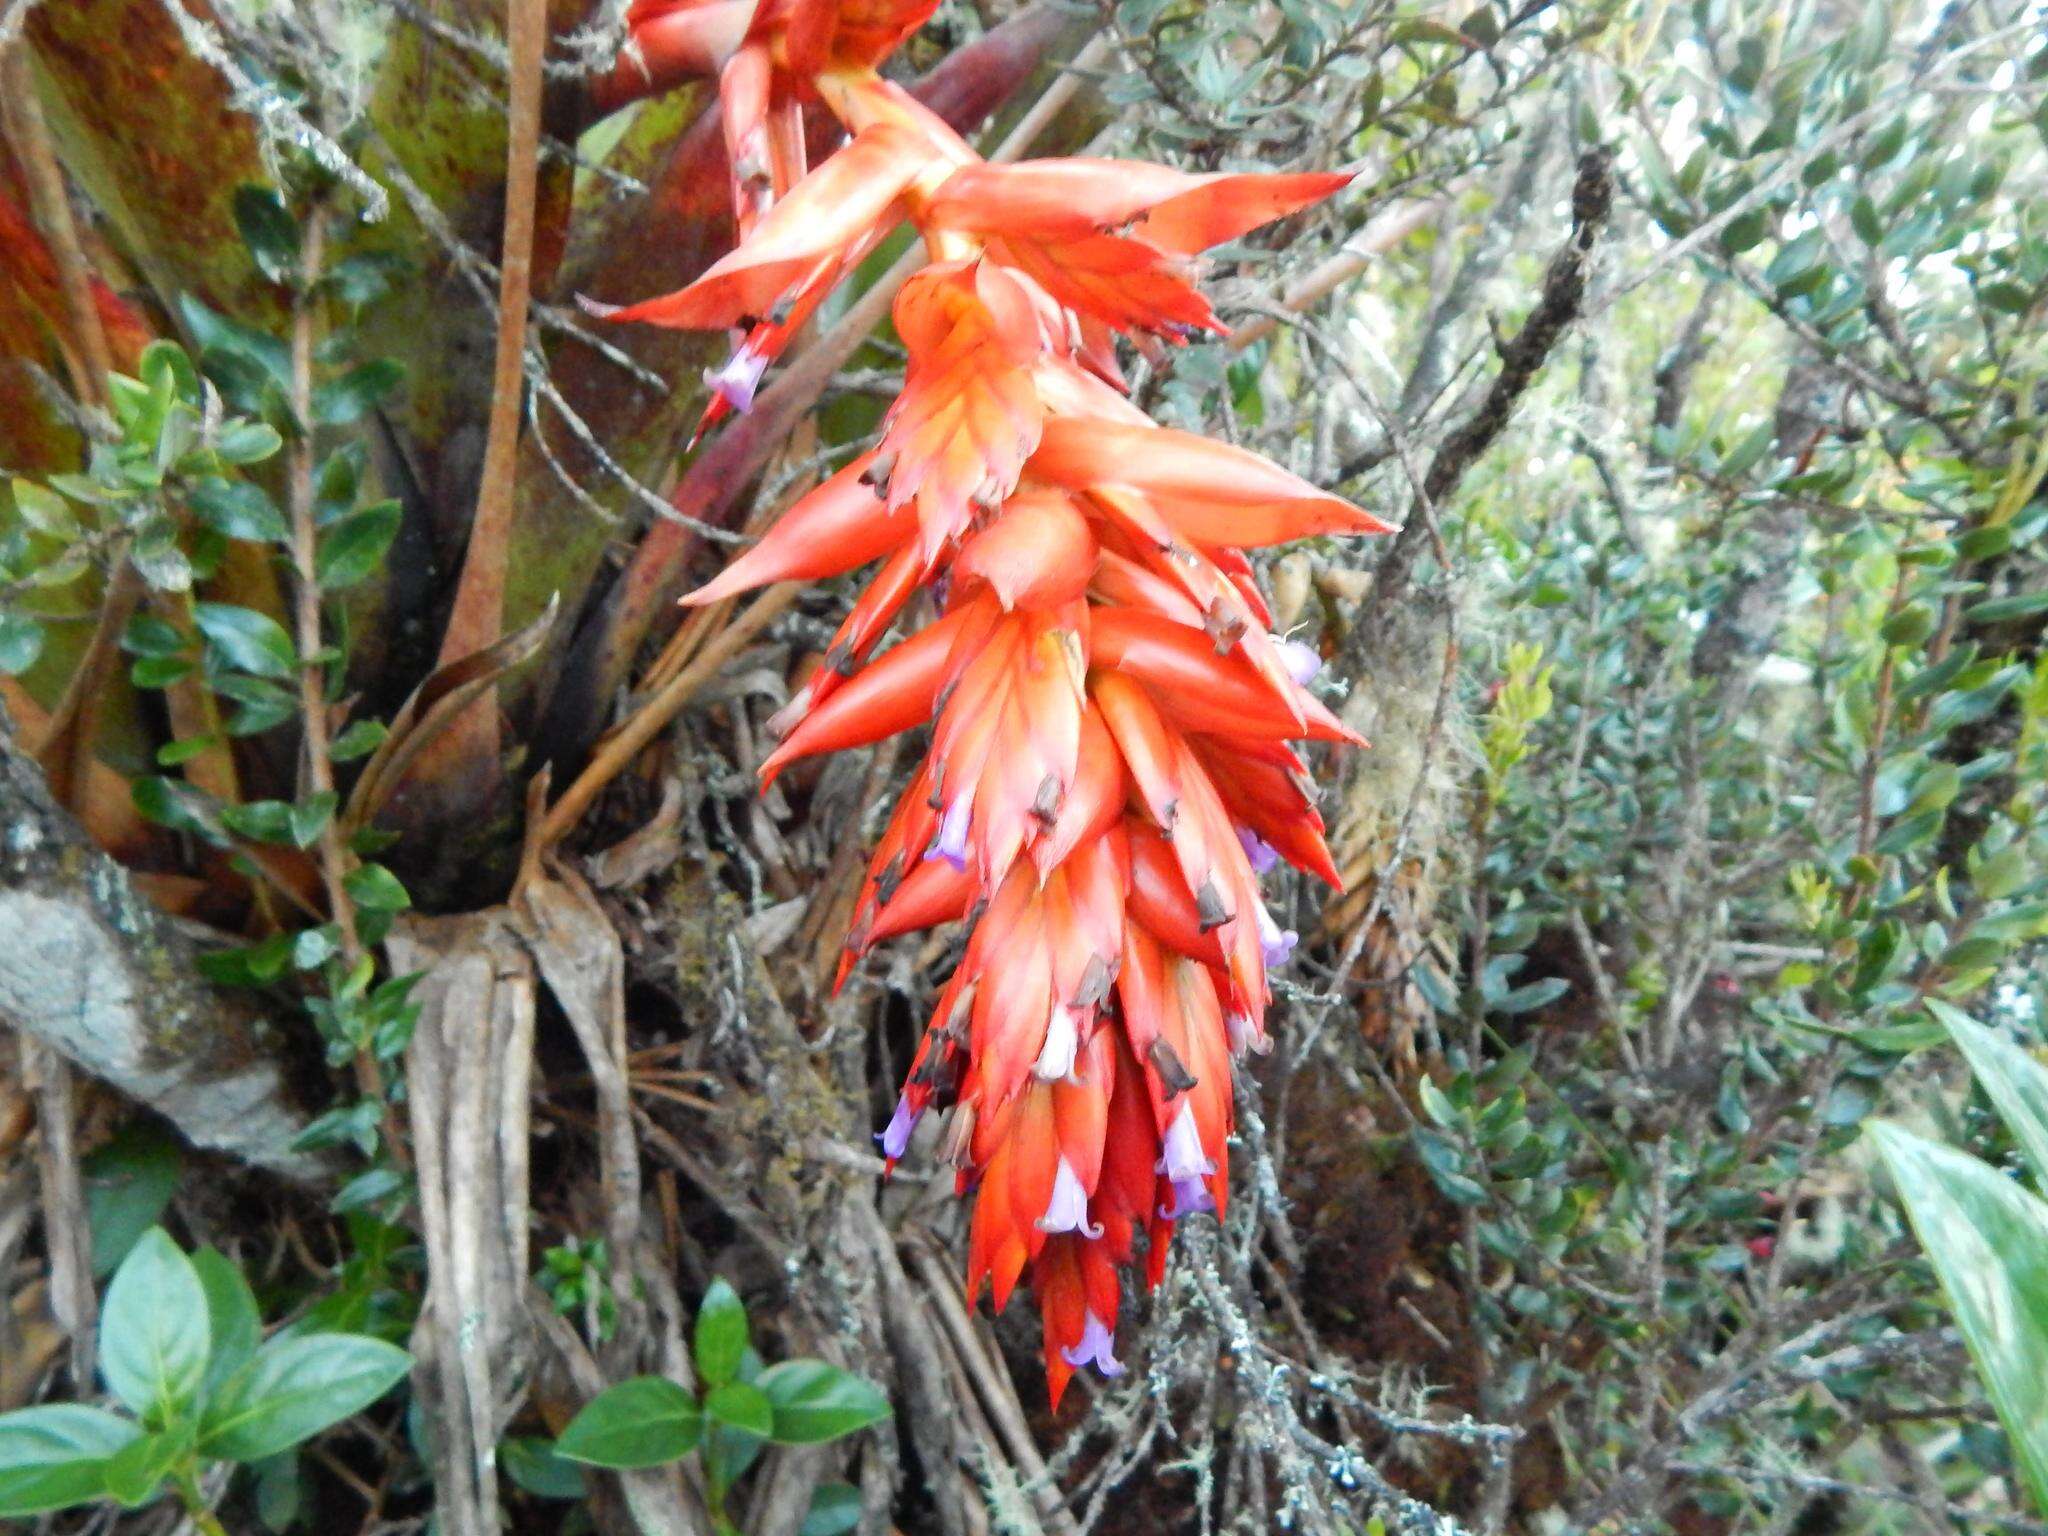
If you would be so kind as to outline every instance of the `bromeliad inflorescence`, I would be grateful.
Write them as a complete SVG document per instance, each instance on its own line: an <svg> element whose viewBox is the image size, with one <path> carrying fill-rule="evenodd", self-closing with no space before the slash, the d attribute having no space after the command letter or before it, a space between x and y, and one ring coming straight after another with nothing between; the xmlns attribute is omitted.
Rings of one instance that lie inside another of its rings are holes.
<svg viewBox="0 0 2048 1536"><path fill-rule="evenodd" d="M1119 334L1149 347L1223 329L1191 279L1191 257L1342 188L1347 175L1194 175L1145 164L1074 158L995 166L872 66L929 16L933 0L640 1L625 70L687 68L718 76L740 237L738 248L681 291L615 312L614 319L735 332L733 360L714 375L706 425L747 406L764 371L842 277L907 219L931 256L894 302L909 366L879 444L794 505L758 545L686 601L702 603L778 580L824 578L882 561L838 631L826 664L786 710L766 778L794 760L929 724L931 746L872 857L840 972L880 940L953 920L973 925L880 1142L893 1164L924 1113L950 1106L944 1149L975 1196L969 1289L991 1280L999 1309L1026 1272L1043 1314L1047 1373L1055 1402L1076 1366L1114 1374L1120 1278L1147 1233L1147 1278L1156 1283L1174 1222L1225 1205L1234 1057L1263 1045L1268 970L1294 946L1263 906L1258 880L1279 858L1337 885L1297 740L1357 741L1305 688L1318 663L1309 648L1277 637L1244 550L1318 534L1386 532L1380 520L1248 452L1153 424L1126 399L1113 347ZM806 167L800 112L815 97L851 136L814 170ZM940 618L871 660L878 643L915 592L932 591Z"/></svg>

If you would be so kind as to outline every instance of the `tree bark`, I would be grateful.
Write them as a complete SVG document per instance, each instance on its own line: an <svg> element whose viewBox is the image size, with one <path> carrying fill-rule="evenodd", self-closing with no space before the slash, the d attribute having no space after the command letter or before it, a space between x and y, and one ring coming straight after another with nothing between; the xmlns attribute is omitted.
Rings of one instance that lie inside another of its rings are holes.
<svg viewBox="0 0 2048 1536"><path fill-rule="evenodd" d="M306 1184L322 1180L322 1160L292 1147L308 1118L291 1095L278 1063L273 1034L255 996L215 989L197 975L195 942L139 893L126 870L96 849L74 819L54 802L39 770L0 719L0 934L0 1021L160 1113L191 1142Z"/></svg>

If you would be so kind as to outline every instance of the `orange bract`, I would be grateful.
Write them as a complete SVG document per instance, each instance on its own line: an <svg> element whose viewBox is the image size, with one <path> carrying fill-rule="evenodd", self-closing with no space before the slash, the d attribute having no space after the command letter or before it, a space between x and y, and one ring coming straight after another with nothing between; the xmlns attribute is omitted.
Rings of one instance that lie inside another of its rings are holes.
<svg viewBox="0 0 2048 1536"><path fill-rule="evenodd" d="M635 22L723 75L742 242L694 284L613 317L745 332L710 414L745 408L760 372L849 268L906 219L932 254L894 306L908 371L878 447L801 499L753 549L686 601L706 602L776 580L825 578L880 560L815 676L784 713L764 779L795 759L929 726L930 746L870 859L840 973L881 940L965 917L973 931L922 1038L881 1145L892 1165L929 1109L950 1112L943 1148L976 1201L968 1263L970 1288L990 1284L998 1307L1027 1276L1040 1302L1053 1398L1082 1364L1113 1376L1120 1270L1137 1262L1142 1229L1155 1281L1175 1221L1226 1205L1233 1058L1265 1043L1266 974L1294 945L1264 908L1258 878L1279 860L1337 884L1297 741L1359 741L1307 688L1316 656L1275 635L1244 550L1311 536L1386 532L1380 519L1245 451L1153 425L1123 397L1112 342L1117 333L1177 342L1220 325L1193 282L1196 253L1332 194L1346 175L1204 175L1089 158L991 166L869 66L930 8L806 3L746 11L642 5ZM772 132L774 102L798 86L816 91L853 138L796 180ZM869 660L912 593L934 592L938 619Z"/></svg>

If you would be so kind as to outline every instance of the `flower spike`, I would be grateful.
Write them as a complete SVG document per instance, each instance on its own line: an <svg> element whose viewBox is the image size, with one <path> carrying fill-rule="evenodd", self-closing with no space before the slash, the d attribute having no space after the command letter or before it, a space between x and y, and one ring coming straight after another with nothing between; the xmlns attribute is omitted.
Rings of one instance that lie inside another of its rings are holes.
<svg viewBox="0 0 2048 1536"><path fill-rule="evenodd" d="M1388 524L1253 453L1153 424L1124 396L1115 336L1151 349L1221 328L1195 283L1197 254L1335 193L1348 175L1201 175L1093 158L992 166L872 66L931 11L925 0L767 0L737 5L640 2L632 16L642 50L720 78L740 244L692 285L609 318L738 333L705 420L746 408L764 369L852 266L906 220L931 255L898 295L893 316L909 362L879 444L795 503L757 545L685 601L706 604L773 581L826 579L878 562L818 669L774 723L782 739L760 768L765 784L791 761L928 725L929 747L873 852L852 913L838 981L878 942L956 920L970 929L877 1143L892 1168L925 1115L943 1113L942 1151L973 1203L967 1282L1000 1307L1027 1280L1042 1313L1047 1382L1055 1404L1077 1368L1118 1376L1122 1275L1139 1265L1156 1284L1175 1225L1227 1208L1234 1058L1265 1048L1270 969L1285 964L1298 939L1267 906L1260 879L1282 861L1338 885L1298 742L1360 743L1314 692L1315 651L1275 633L1246 550L1314 536L1385 533ZM787 108L801 91L825 103L851 139L806 174ZM876 655L881 640L922 588L938 617Z"/></svg>

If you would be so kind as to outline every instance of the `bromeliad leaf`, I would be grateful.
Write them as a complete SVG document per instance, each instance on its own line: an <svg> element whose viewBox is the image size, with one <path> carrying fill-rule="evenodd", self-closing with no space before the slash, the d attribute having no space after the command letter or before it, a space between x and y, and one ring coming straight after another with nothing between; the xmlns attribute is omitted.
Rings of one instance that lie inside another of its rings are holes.
<svg viewBox="0 0 2048 1536"><path fill-rule="evenodd" d="M763 1371L756 1384L774 1409L770 1438L781 1444L816 1444L843 1437L888 1417L890 1410L886 1397L873 1382L820 1360L794 1360L776 1364Z"/></svg>
<svg viewBox="0 0 2048 1536"><path fill-rule="evenodd" d="M410 1368L410 1355L393 1345L364 1335L312 1333L274 1339L257 1350L252 1361L224 1385L215 1401L210 1402L201 1424L200 1450L206 1455L241 1462L257 1461L295 1446L366 1407L384 1395Z"/></svg>
<svg viewBox="0 0 2048 1536"><path fill-rule="evenodd" d="M1927 1005L1960 1047L1976 1080L2019 1145L2033 1171L2037 1189L2048 1190L2048 1071L2013 1043L1981 1025L1950 1005L1931 998Z"/></svg>
<svg viewBox="0 0 2048 1536"><path fill-rule="evenodd" d="M679 1458L697 1447L703 1437L704 1411L685 1389L666 1378L647 1376L626 1381L603 1392L589 1402L564 1431L554 1447L559 1455L570 1460L618 1470L661 1465Z"/></svg>
<svg viewBox="0 0 2048 1536"><path fill-rule="evenodd" d="M142 1436L140 1428L133 1422L101 1409L75 1404L41 1405L0 1416L0 1520L25 1517L98 1498L106 1492L105 1461Z"/></svg>
<svg viewBox="0 0 2048 1536"><path fill-rule="evenodd" d="M204 1377L211 1343L207 1297L192 1263L159 1226L144 1234L120 1266L106 1293L99 1335L100 1368L115 1395L147 1423L166 1423L197 1399Z"/></svg>
<svg viewBox="0 0 2048 1536"><path fill-rule="evenodd" d="M1941 1282L1991 1401L2011 1440L2013 1456L2038 1508L2048 1508L2048 1206L1984 1162L1885 1122L1875 1122L1870 1130L1927 1256Z"/></svg>

